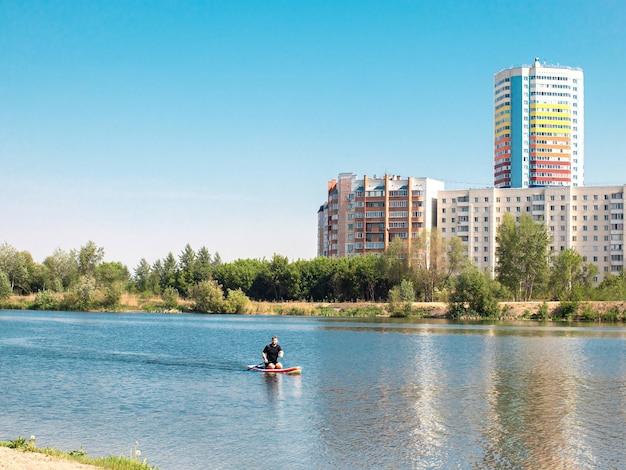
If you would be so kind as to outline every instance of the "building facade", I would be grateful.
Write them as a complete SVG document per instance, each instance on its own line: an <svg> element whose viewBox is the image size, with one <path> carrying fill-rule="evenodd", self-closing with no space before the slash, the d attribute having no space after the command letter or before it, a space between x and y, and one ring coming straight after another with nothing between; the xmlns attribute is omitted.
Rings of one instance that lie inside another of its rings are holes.
<svg viewBox="0 0 626 470"><path fill-rule="evenodd" d="M343 173L328 183L328 198L318 211L318 256L341 257L383 253L394 238L411 240L423 229L431 229L436 225L437 193L444 189L444 182L428 178L404 178L394 175L385 175L381 177L359 177L352 173Z"/></svg>
<svg viewBox="0 0 626 470"><path fill-rule="evenodd" d="M494 77L494 187L499 188L522 188L548 186L584 186L584 79L582 69L563 66L544 65L536 58L533 64L509 68L496 73Z"/></svg>
<svg viewBox="0 0 626 470"><path fill-rule="evenodd" d="M546 223L552 239L550 251L557 251L573 248L584 257L585 261L595 264L599 269L598 282L608 273L618 274L624 268L624 196L626 186L614 186L582 187L542 187L532 188L445 190L438 193L438 227L443 237L459 237L467 246L467 255L479 269L486 270L494 275L497 261L495 255L497 230L505 213L509 211L518 221L522 214L529 214L534 220Z"/></svg>

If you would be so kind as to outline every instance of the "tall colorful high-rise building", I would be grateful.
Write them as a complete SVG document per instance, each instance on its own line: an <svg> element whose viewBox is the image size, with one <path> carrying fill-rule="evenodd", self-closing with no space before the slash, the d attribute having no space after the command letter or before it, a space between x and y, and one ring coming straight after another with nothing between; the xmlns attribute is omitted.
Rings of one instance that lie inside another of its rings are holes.
<svg viewBox="0 0 626 470"><path fill-rule="evenodd" d="M499 188L519 188L549 186L584 186L584 79L582 69L566 66L542 64L537 57L533 64L509 68L496 73L494 77L494 187Z"/></svg>

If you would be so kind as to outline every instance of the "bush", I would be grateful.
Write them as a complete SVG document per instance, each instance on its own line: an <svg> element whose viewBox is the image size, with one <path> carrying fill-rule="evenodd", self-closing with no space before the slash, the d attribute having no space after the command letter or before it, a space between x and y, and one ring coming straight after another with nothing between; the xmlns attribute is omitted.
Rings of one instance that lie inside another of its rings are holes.
<svg viewBox="0 0 626 470"><path fill-rule="evenodd" d="M498 304L497 297L499 290L499 284L484 273L479 271L476 267L472 266L463 270L454 281L454 286L449 298L448 313L451 318L459 318L463 316L495 317L499 317L501 314Z"/></svg>
<svg viewBox="0 0 626 470"><path fill-rule="evenodd" d="M120 304L123 291L123 284L118 282L117 282L102 289L102 294L101 303L103 308L110 311L118 311L120 307Z"/></svg>
<svg viewBox="0 0 626 470"><path fill-rule="evenodd" d="M161 297L162 299L164 308L169 310L173 310L178 308L179 294L175 288L171 287L165 288Z"/></svg>
<svg viewBox="0 0 626 470"><path fill-rule="evenodd" d="M97 301L98 292L96 289L96 283L94 278L90 276L83 276L78 281L73 287L73 288L66 292L61 303L61 307L68 310L88 311Z"/></svg>
<svg viewBox="0 0 626 470"><path fill-rule="evenodd" d="M584 321L595 321L600 320L601 314L598 312L594 311L592 307L588 304L583 307L581 314L581 320Z"/></svg>
<svg viewBox="0 0 626 470"><path fill-rule="evenodd" d="M415 292L413 284L410 280L402 280L400 286L394 286L389 292L388 300L389 304L388 309L392 316L397 317L405 317L410 315L412 310L412 305L415 300Z"/></svg>
<svg viewBox="0 0 626 470"><path fill-rule="evenodd" d="M624 318L620 313L619 307L615 306L604 314L602 319L605 321L611 322L615 322L619 320L621 318L619 317Z"/></svg>
<svg viewBox="0 0 626 470"><path fill-rule="evenodd" d="M230 313L239 314L245 313L249 302L249 299L241 289L232 290L228 288L225 303L225 309L226 313Z"/></svg>
<svg viewBox="0 0 626 470"><path fill-rule="evenodd" d="M37 292L32 308L36 310L58 310L60 305L60 300L56 294L47 290Z"/></svg>
<svg viewBox="0 0 626 470"><path fill-rule="evenodd" d="M571 319L578 311L579 305L577 301L561 301L559 307L556 312L558 317L562 319Z"/></svg>
<svg viewBox="0 0 626 470"><path fill-rule="evenodd" d="M225 313L226 304L224 299L223 288L216 280L207 280L199 283L194 286L191 291L191 297L194 302L193 307L194 310L201 313Z"/></svg>

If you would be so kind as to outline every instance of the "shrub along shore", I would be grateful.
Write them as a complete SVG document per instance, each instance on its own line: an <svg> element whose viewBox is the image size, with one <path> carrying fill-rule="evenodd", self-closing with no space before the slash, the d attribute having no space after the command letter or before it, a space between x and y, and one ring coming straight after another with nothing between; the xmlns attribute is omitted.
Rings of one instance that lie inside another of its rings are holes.
<svg viewBox="0 0 626 470"><path fill-rule="evenodd" d="M626 322L626 301L583 301L572 303L539 300L522 302L507 301L499 302L496 315L481 315L468 309L465 315L455 315L451 313L449 302L406 302L402 303L378 302L268 302L248 301L240 315L285 315L304 316L369 317L423 318L468 320L475 319L506 320L557 320L599 322ZM191 302L179 299L175 306L164 302L160 297L145 297L127 293L122 295L120 306L113 311L132 313L140 312L153 313L195 313ZM35 295L23 296L13 296L0 303L0 309L36 310Z"/></svg>

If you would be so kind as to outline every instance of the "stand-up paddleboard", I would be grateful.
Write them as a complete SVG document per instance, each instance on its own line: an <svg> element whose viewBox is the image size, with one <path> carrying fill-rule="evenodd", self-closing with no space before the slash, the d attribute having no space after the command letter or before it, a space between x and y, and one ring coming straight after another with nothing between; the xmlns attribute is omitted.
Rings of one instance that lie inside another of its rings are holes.
<svg viewBox="0 0 626 470"><path fill-rule="evenodd" d="M259 372L270 373L278 373L293 374L293 375L302 373L302 367L298 366L286 368L279 369L275 368L273 369L265 368L263 363L256 365L251 365L247 366L247 369Z"/></svg>

